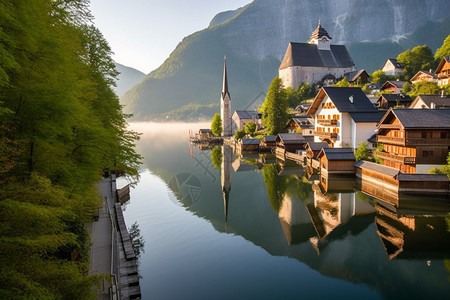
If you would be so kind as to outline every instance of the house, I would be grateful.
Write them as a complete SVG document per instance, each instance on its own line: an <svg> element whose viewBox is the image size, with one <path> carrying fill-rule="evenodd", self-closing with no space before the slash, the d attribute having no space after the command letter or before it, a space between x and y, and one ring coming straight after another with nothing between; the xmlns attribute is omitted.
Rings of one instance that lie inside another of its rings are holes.
<svg viewBox="0 0 450 300"><path fill-rule="evenodd" d="M377 142L383 144L383 151L377 151L376 156L383 161L383 165L393 167L407 173L428 173L429 168L438 167L446 163L446 159L450 148L450 109L394 109L390 108L378 125L377 138Z"/></svg>
<svg viewBox="0 0 450 300"><path fill-rule="evenodd" d="M399 63L398 63L396 59L392 58L388 58L383 65L381 69L386 75L394 76L403 74L403 66Z"/></svg>
<svg viewBox="0 0 450 300"><path fill-rule="evenodd" d="M211 129L199 129L199 137L202 139L208 139L214 136Z"/></svg>
<svg viewBox="0 0 450 300"><path fill-rule="evenodd" d="M395 81L387 81L381 86L380 91L391 92L394 94L401 93L404 85L405 85L406 82L404 81L397 80Z"/></svg>
<svg viewBox="0 0 450 300"><path fill-rule="evenodd" d="M254 138L242 138L244 139L240 139L238 143L238 147L240 150L241 151L259 151L259 146L260 142L258 139Z"/></svg>
<svg viewBox="0 0 450 300"><path fill-rule="evenodd" d="M413 100L409 95L402 93L398 94L381 94L378 100L377 101L377 105L379 109L387 109L391 107L398 107L407 108L411 104Z"/></svg>
<svg viewBox="0 0 450 300"><path fill-rule="evenodd" d="M438 79L438 86L445 86L449 84L450 82L450 56L444 56L436 69L435 74L437 75Z"/></svg>
<svg viewBox="0 0 450 300"><path fill-rule="evenodd" d="M325 148L329 148L328 144L323 142L308 142L305 147L306 151L306 154L307 158L312 159L316 159L318 156L321 150Z"/></svg>
<svg viewBox="0 0 450 300"><path fill-rule="evenodd" d="M364 69L361 70L357 70L349 72L344 74L343 77L338 79L337 81L340 81L344 77L348 78L347 79L350 83L359 84L367 84L369 81L370 76L369 75Z"/></svg>
<svg viewBox="0 0 450 300"><path fill-rule="evenodd" d="M418 95L411 104L409 108L416 109L439 109L441 108L450 109L450 96L441 94L442 95Z"/></svg>
<svg viewBox="0 0 450 300"><path fill-rule="evenodd" d="M305 82L310 84L319 83L325 86L334 83L335 79L341 77L346 73L351 72L356 70L355 65L349 53L344 45L330 45L331 36L321 25L319 20L319 26L315 29L307 43L300 43L290 42L287 48L286 52L279 68L279 76L285 87L290 87L294 88Z"/></svg>
<svg viewBox="0 0 450 300"><path fill-rule="evenodd" d="M313 141L314 139L314 119L312 116L304 115L302 116L295 116L293 117L289 120L288 121L286 125L286 129L288 130L288 133L302 133L302 134L305 138L305 139Z"/></svg>
<svg viewBox="0 0 450 300"><path fill-rule="evenodd" d="M307 142L305 138L302 134L296 133L281 133L277 135L276 140L276 144L277 148L283 149L284 151L296 153L296 150L303 149Z"/></svg>
<svg viewBox="0 0 450 300"><path fill-rule="evenodd" d="M276 147L276 137L278 136L272 135L267 135L269 136L265 136L262 138L261 145L262 147L269 148L271 149Z"/></svg>
<svg viewBox="0 0 450 300"><path fill-rule="evenodd" d="M233 113L232 118L232 129L233 135L237 130L241 130L243 129L245 124L249 122L252 122L256 124L257 131L258 130L262 128L262 120L261 122L262 113L256 111L246 110L237 110Z"/></svg>
<svg viewBox="0 0 450 300"><path fill-rule="evenodd" d="M429 71L426 71L422 70L415 74L410 80L412 84L415 84L419 82L436 82L436 84L438 80L438 76L432 72L431 68Z"/></svg>
<svg viewBox="0 0 450 300"><path fill-rule="evenodd" d="M378 111L360 88L323 87L318 93L307 114L314 115L316 120L315 124L314 139L315 142L326 142L331 147L343 147L348 145L356 149L361 141L366 141L375 133L376 125L383 115L378 112Z"/></svg>
<svg viewBox="0 0 450 300"><path fill-rule="evenodd" d="M309 104L300 104L295 107L295 112L296 110L297 115L304 115L310 106Z"/></svg>
<svg viewBox="0 0 450 300"><path fill-rule="evenodd" d="M321 175L328 174L354 174L355 172L354 164L356 160L353 149L351 148L324 148L318 153L318 158L320 161L320 169Z"/></svg>

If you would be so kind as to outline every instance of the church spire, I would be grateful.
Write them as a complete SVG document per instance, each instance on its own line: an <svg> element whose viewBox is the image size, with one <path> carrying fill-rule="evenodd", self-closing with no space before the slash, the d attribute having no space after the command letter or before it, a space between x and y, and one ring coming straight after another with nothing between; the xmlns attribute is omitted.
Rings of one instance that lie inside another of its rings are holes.
<svg viewBox="0 0 450 300"><path fill-rule="evenodd" d="M222 129L223 127L222 136L228 137L232 135L231 111L231 99L228 88L227 72L226 65L226 57L224 57L223 85L221 94L221 98L220 107L221 111Z"/></svg>
<svg viewBox="0 0 450 300"><path fill-rule="evenodd" d="M227 73L226 66L226 56L224 56L224 65L223 82L222 95L229 94L228 89Z"/></svg>

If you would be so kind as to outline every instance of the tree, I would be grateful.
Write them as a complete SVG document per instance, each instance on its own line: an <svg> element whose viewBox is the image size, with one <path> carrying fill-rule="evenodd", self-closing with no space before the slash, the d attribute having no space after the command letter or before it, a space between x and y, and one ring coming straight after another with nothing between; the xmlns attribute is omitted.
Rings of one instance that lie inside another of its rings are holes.
<svg viewBox="0 0 450 300"><path fill-rule="evenodd" d="M264 102L262 106L262 120L263 124L266 129L266 135L275 135L281 132L285 131L285 127L288 117L287 109L288 109L286 92L279 77L275 77L270 85L268 93Z"/></svg>
<svg viewBox="0 0 450 300"><path fill-rule="evenodd" d="M244 126L244 129L245 133L251 136L253 136L255 134L256 130L256 124L254 122L250 121L251 122L247 122Z"/></svg>
<svg viewBox="0 0 450 300"><path fill-rule="evenodd" d="M350 85L349 81L348 81L346 76L344 76L344 78L335 84L335 86L340 87L349 87Z"/></svg>
<svg viewBox="0 0 450 300"><path fill-rule="evenodd" d="M216 136L221 136L223 130L222 127L222 122L220 114L216 113L213 118L211 125L211 129L213 134Z"/></svg>
<svg viewBox="0 0 450 300"><path fill-rule="evenodd" d="M244 130L243 129L241 130L237 130L235 133L234 137L235 141L237 141L242 138L245 137L246 134Z"/></svg>
<svg viewBox="0 0 450 300"><path fill-rule="evenodd" d="M444 41L442 46L436 50L434 57L435 59L436 65L440 63L440 62L444 56L449 56L450 54L450 35L448 35L446 39Z"/></svg>
<svg viewBox="0 0 450 300"><path fill-rule="evenodd" d="M407 80L408 79L412 78L418 71L423 70L427 70L433 67L434 59L432 51L427 45L417 46L411 50L407 50L401 53L397 56L397 60L404 68L404 74Z"/></svg>
<svg viewBox="0 0 450 300"><path fill-rule="evenodd" d="M402 88L402 92L406 94L410 92L411 90L411 84L407 81Z"/></svg>
<svg viewBox="0 0 450 300"><path fill-rule="evenodd" d="M374 71L370 76L371 80L372 83L381 84L382 84L388 80L388 76L386 75L384 71L380 70L376 70L378 71Z"/></svg>
<svg viewBox="0 0 450 300"><path fill-rule="evenodd" d="M355 155L356 161L363 160L367 160L369 156L370 152L368 148L367 142L361 141L357 148L355 152Z"/></svg>
<svg viewBox="0 0 450 300"><path fill-rule="evenodd" d="M407 94L413 98L414 98L418 95L422 94L429 95L434 94L438 94L440 90L439 86L434 82L424 81L422 82L418 82L413 85L413 89Z"/></svg>
<svg viewBox="0 0 450 300"><path fill-rule="evenodd" d="M450 153L449 151L447 158L447 165L445 165L439 168L432 168L430 171L430 173L435 174L446 174L450 180Z"/></svg>
<svg viewBox="0 0 450 300"><path fill-rule="evenodd" d="M314 86L310 86L308 82L306 82L299 85L294 88L288 87L285 89L287 97L288 106L294 108L298 105L304 100L314 97L316 92Z"/></svg>

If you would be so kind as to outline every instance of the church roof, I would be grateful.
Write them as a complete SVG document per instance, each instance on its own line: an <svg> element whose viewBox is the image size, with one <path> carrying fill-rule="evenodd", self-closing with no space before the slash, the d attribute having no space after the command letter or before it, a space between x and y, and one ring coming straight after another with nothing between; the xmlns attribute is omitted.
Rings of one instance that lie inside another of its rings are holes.
<svg viewBox="0 0 450 300"><path fill-rule="evenodd" d="M236 110L234 114L236 114L239 118L240 119L261 119L262 115L262 113L256 111L246 110Z"/></svg>
<svg viewBox="0 0 450 300"><path fill-rule="evenodd" d="M227 93L229 96L228 85L227 77L226 62L226 57L224 57L224 67L223 80L222 97L224 97Z"/></svg>
<svg viewBox="0 0 450 300"><path fill-rule="evenodd" d="M330 45L330 50L319 50L317 45L314 44L290 42L287 49L284 57L279 69L280 70L290 67L297 66L322 67L327 67L342 68L354 66L354 63L345 46L346 45Z"/></svg>
<svg viewBox="0 0 450 300"><path fill-rule="evenodd" d="M319 19L319 23L318 26L313 32L311 35L309 40L307 41L309 42L314 39L320 39L325 36L326 37L331 40L332 39L325 29L321 26L320 21Z"/></svg>

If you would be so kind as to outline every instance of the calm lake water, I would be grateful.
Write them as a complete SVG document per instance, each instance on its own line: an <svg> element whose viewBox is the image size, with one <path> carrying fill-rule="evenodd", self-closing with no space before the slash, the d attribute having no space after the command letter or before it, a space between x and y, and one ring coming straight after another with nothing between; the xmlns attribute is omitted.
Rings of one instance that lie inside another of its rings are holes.
<svg viewBox="0 0 450 300"><path fill-rule="evenodd" d="M125 205L125 217L127 225L137 222L145 241L145 251L140 258L141 290L144 299L408 299L447 299L450 294L450 244L448 204L425 199L426 205L418 206L406 202L398 207L357 190L354 179L342 178L329 179L328 191L318 185L318 178L294 163L283 163L270 156L248 155L238 159L227 145L214 150L208 149L202 150L188 143L188 129L208 128L211 124L171 124L137 123L131 126L144 135L136 148L145 158L140 181L131 191L131 201Z"/></svg>

